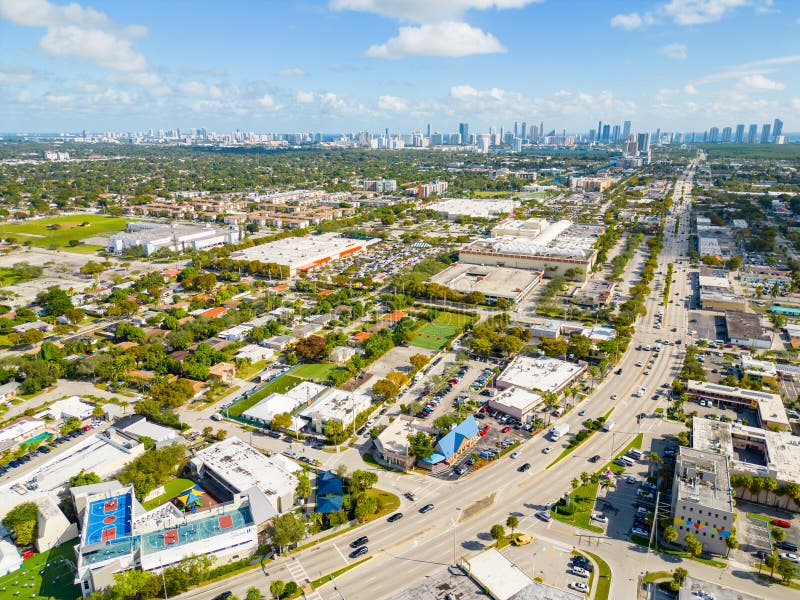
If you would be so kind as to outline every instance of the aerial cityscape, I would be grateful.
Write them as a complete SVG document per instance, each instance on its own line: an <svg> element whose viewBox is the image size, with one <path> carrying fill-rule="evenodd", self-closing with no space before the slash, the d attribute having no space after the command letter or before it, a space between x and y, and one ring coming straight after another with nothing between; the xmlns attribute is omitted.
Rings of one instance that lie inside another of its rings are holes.
<svg viewBox="0 0 800 600"><path fill-rule="evenodd" d="M119 3L108 0L0 0L0 562L0 599L183 600L713 600L800 599L800 56L800 4L787 0L316 0L301 2Z"/></svg>

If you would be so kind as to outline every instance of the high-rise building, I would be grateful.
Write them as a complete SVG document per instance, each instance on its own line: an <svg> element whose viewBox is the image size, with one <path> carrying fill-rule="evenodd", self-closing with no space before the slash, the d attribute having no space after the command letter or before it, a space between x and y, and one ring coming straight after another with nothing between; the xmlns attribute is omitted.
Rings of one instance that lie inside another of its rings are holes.
<svg viewBox="0 0 800 600"><path fill-rule="evenodd" d="M645 153L649 152L650 144L650 133L639 133L637 136L637 145L639 153Z"/></svg>
<svg viewBox="0 0 800 600"><path fill-rule="evenodd" d="M731 127L724 127L722 133L722 137L721 139L722 143L730 143L731 141L732 129Z"/></svg>
<svg viewBox="0 0 800 600"><path fill-rule="evenodd" d="M661 131L659 127L656 132L655 139L655 141L654 139L656 145L661 145Z"/></svg>
<svg viewBox="0 0 800 600"><path fill-rule="evenodd" d="M610 134L610 126L607 124L603 126L601 140L604 144L609 142Z"/></svg>
<svg viewBox="0 0 800 600"><path fill-rule="evenodd" d="M623 124L622 135L622 140L623 140L627 141L631 132L631 122L630 120L626 120Z"/></svg>
<svg viewBox="0 0 800 600"><path fill-rule="evenodd" d="M744 136L745 124L737 124L735 136L734 141L736 143L744 143Z"/></svg>
<svg viewBox="0 0 800 600"><path fill-rule="evenodd" d="M544 137L544 128L543 121L540 121L539 132L539 138Z"/></svg>
<svg viewBox="0 0 800 600"><path fill-rule="evenodd" d="M516 121L514 123L514 136L515 138L518 137L519 133L519 123L520 122Z"/></svg>
<svg viewBox="0 0 800 600"><path fill-rule="evenodd" d="M469 144L469 126L467 122L463 122L459 124L459 133L461 137L461 144Z"/></svg>
<svg viewBox="0 0 800 600"><path fill-rule="evenodd" d="M522 121L520 131L520 138L524 138L523 139L527 137L527 123L524 121Z"/></svg>
<svg viewBox="0 0 800 600"><path fill-rule="evenodd" d="M768 123L762 126L761 140L760 144L768 144L770 141L771 125Z"/></svg>
<svg viewBox="0 0 800 600"><path fill-rule="evenodd" d="M589 132L589 143L591 143L595 142L596 138L596 131L595 129L591 129Z"/></svg>
<svg viewBox="0 0 800 600"><path fill-rule="evenodd" d="M427 124L426 133L426 137L430 139L431 135L431 127L430 123Z"/></svg>
<svg viewBox="0 0 800 600"><path fill-rule="evenodd" d="M774 139L782 135L782 130L783 122L780 118L776 118L773 125L772 130L772 134Z"/></svg>
<svg viewBox="0 0 800 600"><path fill-rule="evenodd" d="M757 124L751 124L748 131L747 142L749 144L753 144L757 143L757 136L758 128Z"/></svg>
<svg viewBox="0 0 800 600"><path fill-rule="evenodd" d="M635 157L638 152L638 146L636 136L632 134L629 134L626 139L625 144L625 157Z"/></svg>
<svg viewBox="0 0 800 600"><path fill-rule="evenodd" d="M513 140L512 148L513 152L521 152L522 150L522 144L523 140L519 137L515 137Z"/></svg>
<svg viewBox="0 0 800 600"><path fill-rule="evenodd" d="M620 136L621 134L621 130L620 125L616 124L618 125L614 125L612 130L611 141L614 143L619 143L621 140Z"/></svg>
<svg viewBox="0 0 800 600"><path fill-rule="evenodd" d="M537 126L533 125L531 125L529 139L532 141L536 141L538 138L539 132Z"/></svg>
<svg viewBox="0 0 800 600"><path fill-rule="evenodd" d="M719 140L719 128L717 127L712 127L709 131L708 138L708 142L713 143L717 143Z"/></svg>
<svg viewBox="0 0 800 600"><path fill-rule="evenodd" d="M597 137L598 141L601 141L602 135L602 122L600 119L598 122L597 133Z"/></svg>

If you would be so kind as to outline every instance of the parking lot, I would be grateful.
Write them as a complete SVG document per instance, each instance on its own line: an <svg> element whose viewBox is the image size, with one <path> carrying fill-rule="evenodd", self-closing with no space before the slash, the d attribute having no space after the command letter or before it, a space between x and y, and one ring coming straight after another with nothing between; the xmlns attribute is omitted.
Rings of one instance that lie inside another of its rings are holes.
<svg viewBox="0 0 800 600"><path fill-rule="evenodd" d="M522 546L509 545L501 551L503 555L531 578L539 577L548 585L567 590L569 583L580 582L588 584L588 578L579 576L573 573L570 566L571 558L571 547L564 545L557 545L540 539L533 533L533 540L530 544Z"/></svg>

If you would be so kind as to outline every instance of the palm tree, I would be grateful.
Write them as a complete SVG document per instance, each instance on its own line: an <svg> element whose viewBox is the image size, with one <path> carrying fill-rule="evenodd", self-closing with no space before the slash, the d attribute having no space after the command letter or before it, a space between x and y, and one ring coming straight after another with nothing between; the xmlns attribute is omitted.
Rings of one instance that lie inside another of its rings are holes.
<svg viewBox="0 0 800 600"><path fill-rule="evenodd" d="M514 515L509 515L506 521L506 526L510 528L511 530L511 534L513 535L515 528L518 527L519 523L519 519Z"/></svg>

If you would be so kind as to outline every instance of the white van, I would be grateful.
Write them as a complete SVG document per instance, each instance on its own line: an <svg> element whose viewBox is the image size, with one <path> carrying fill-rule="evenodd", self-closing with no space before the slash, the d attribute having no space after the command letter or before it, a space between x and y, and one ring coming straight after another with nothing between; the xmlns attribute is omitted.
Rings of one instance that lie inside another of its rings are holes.
<svg viewBox="0 0 800 600"><path fill-rule="evenodd" d="M627 456L620 456L618 460L626 466L631 467L635 465L635 461L629 457Z"/></svg>

